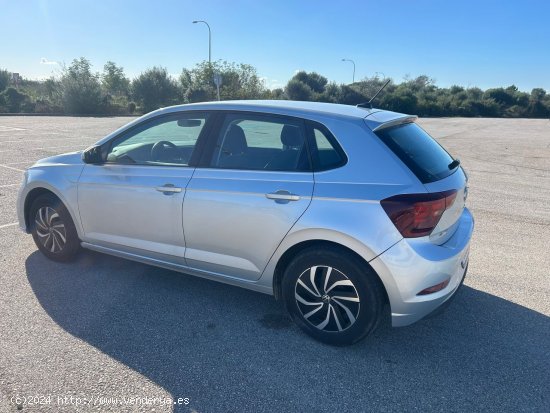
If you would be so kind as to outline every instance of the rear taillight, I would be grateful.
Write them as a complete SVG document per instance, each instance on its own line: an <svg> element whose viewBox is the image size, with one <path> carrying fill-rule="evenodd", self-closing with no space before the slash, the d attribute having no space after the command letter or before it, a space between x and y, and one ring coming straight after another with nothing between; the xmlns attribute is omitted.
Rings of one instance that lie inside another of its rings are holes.
<svg viewBox="0 0 550 413"><path fill-rule="evenodd" d="M418 194L406 194L398 195L382 200L381 204L387 214L401 234L406 238L412 238L425 236L430 234L437 225L445 210L449 208L453 203L457 194L456 190L442 192Z"/></svg>

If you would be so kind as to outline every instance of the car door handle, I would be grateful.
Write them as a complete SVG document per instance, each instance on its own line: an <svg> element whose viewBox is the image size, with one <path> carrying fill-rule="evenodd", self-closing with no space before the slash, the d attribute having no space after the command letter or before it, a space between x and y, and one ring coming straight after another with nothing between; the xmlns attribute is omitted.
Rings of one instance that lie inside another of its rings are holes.
<svg viewBox="0 0 550 413"><path fill-rule="evenodd" d="M166 195L175 194L173 193L178 193L182 192L182 188L178 187L176 187L172 184L166 184L163 186L155 187L155 190L161 192L162 192Z"/></svg>
<svg viewBox="0 0 550 413"><path fill-rule="evenodd" d="M283 190L279 190L273 193L269 193L265 194L266 198L271 199L277 201L296 201L300 200L300 196L293 194L292 195L289 191Z"/></svg>

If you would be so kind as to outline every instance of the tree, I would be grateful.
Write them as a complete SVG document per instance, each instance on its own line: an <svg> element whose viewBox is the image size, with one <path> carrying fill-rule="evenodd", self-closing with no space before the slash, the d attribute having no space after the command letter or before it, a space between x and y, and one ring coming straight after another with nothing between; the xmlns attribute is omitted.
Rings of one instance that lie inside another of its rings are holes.
<svg viewBox="0 0 550 413"><path fill-rule="evenodd" d="M296 79L291 79L287 84L285 88L285 94L289 100L308 101L312 100L314 93L310 86L309 86L303 82Z"/></svg>
<svg viewBox="0 0 550 413"><path fill-rule="evenodd" d="M533 117L545 117L550 115L550 109L544 103L546 95L546 91L541 88L534 88L531 92L528 103L527 110L528 114Z"/></svg>
<svg viewBox="0 0 550 413"><path fill-rule="evenodd" d="M253 66L246 64L239 64L224 62L219 65L217 61L214 69L222 78L222 84L220 90L220 96L222 100L237 99L258 99L262 97L265 89L264 85L257 74L256 70Z"/></svg>
<svg viewBox="0 0 550 413"><path fill-rule="evenodd" d="M310 87L313 92L319 94L323 93L328 82L328 80L326 77L322 76L315 72L308 73L304 71L300 71L295 74L292 80L297 80L305 84Z"/></svg>
<svg viewBox="0 0 550 413"><path fill-rule="evenodd" d="M433 79L425 75L421 75L413 79L409 79L405 82L404 82L407 87L414 92L419 92L425 89L432 87L435 83Z"/></svg>
<svg viewBox="0 0 550 413"><path fill-rule="evenodd" d="M10 87L0 93L0 105L5 106L10 113L15 113L20 112L23 104L27 101L29 101L29 97L25 94L19 92L16 88Z"/></svg>
<svg viewBox="0 0 550 413"><path fill-rule="evenodd" d="M408 87L406 83L403 83L398 86L395 91L388 93L382 95L380 100L381 104L379 106L382 108L398 112L412 114L416 113L418 99L412 90Z"/></svg>
<svg viewBox="0 0 550 413"><path fill-rule="evenodd" d="M299 71L290 79L285 88L285 93L288 98L292 100L325 101L328 96L323 95L328 82L328 79L314 72L308 73L304 71Z"/></svg>
<svg viewBox="0 0 550 413"><path fill-rule="evenodd" d="M497 103L504 106L512 106L515 102L515 89L511 87L506 89L502 88L494 88L486 90L484 94L484 98L489 99L493 99Z"/></svg>
<svg viewBox="0 0 550 413"><path fill-rule="evenodd" d="M11 78L11 73L6 70L2 69L0 69L0 92L1 92L7 88L10 82Z"/></svg>
<svg viewBox="0 0 550 413"><path fill-rule="evenodd" d="M367 101L375 95L385 83L389 79L383 79L376 76L375 77L367 78L353 84L354 88L365 97L365 101ZM393 90L394 86L391 81L385 88L383 93L389 93Z"/></svg>
<svg viewBox="0 0 550 413"><path fill-rule="evenodd" d="M66 113L75 114L93 114L100 113L103 108L103 98L98 74L91 71L91 63L83 57L79 59L74 59L72 63L68 68L64 68L61 79L62 101L63 107Z"/></svg>
<svg viewBox="0 0 550 413"><path fill-rule="evenodd" d="M340 98L340 87L334 82L333 82L326 84L324 92L319 96L319 100L323 102L332 103L338 103Z"/></svg>
<svg viewBox="0 0 550 413"><path fill-rule="evenodd" d="M168 74L166 68L154 67L140 74L132 83L132 91L134 98L141 106L144 112L148 112L165 106L169 106L177 103L179 96L178 86Z"/></svg>
<svg viewBox="0 0 550 413"><path fill-rule="evenodd" d="M129 79L125 76L123 68L118 66L112 61L108 61L104 66L104 70L101 79L103 88L106 93L116 96L127 96L129 93L129 89L130 83Z"/></svg>
<svg viewBox="0 0 550 413"><path fill-rule="evenodd" d="M353 86L343 84L340 86L340 90L339 97L337 103L352 105L356 105L364 102L368 99L363 95Z"/></svg>
<svg viewBox="0 0 550 413"><path fill-rule="evenodd" d="M222 61L211 62L201 62L192 69L183 69L182 73L179 80L182 87L184 99L188 102L196 102L213 100L217 99L217 92L213 80L214 74L221 75L222 83L220 89L220 98L223 100L246 99L259 99L265 97L266 93L266 89L262 81L253 66L246 64L239 64Z"/></svg>
<svg viewBox="0 0 550 413"><path fill-rule="evenodd" d="M50 77L44 81L44 91L45 97L51 104L55 106L62 107L63 105L63 91L61 81L52 77Z"/></svg>
<svg viewBox="0 0 550 413"><path fill-rule="evenodd" d="M267 89L267 94L266 99L278 100L282 100L285 98L284 89L280 88L274 88L276 89L268 90Z"/></svg>

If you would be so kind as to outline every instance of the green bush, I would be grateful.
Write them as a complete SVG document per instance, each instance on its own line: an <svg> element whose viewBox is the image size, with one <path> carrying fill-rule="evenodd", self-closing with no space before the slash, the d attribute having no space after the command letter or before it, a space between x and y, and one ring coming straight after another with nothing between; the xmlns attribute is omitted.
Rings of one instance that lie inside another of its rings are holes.
<svg viewBox="0 0 550 413"><path fill-rule="evenodd" d="M183 69L179 79L185 102L197 102L217 100L217 91L213 79L215 74L221 75L222 83L220 89L220 97L222 100L249 99L258 99L265 98L267 91L255 68L252 65L231 63L223 61L210 62L203 62L197 65L192 69Z"/></svg>
<svg viewBox="0 0 550 413"><path fill-rule="evenodd" d="M2 69L0 69L0 92L4 91L8 86L10 82L11 78L11 73L6 70Z"/></svg>
<svg viewBox="0 0 550 413"><path fill-rule="evenodd" d="M291 79L288 83L285 88L285 94L287 98L291 100L302 101L306 101L313 100L314 93L310 86L296 79Z"/></svg>
<svg viewBox="0 0 550 413"><path fill-rule="evenodd" d="M293 80L297 80L305 84L310 87L313 92L319 94L323 93L328 82L328 80L326 77L322 76L315 72L308 73L304 71L300 71L294 75Z"/></svg>
<svg viewBox="0 0 550 413"><path fill-rule="evenodd" d="M186 90L185 96L185 101L189 103L205 102L212 100L213 93L212 88L204 87L191 87Z"/></svg>
<svg viewBox="0 0 550 413"><path fill-rule="evenodd" d="M367 101L367 98L355 89L354 87L346 85L341 85L338 96L338 103L344 104L355 105Z"/></svg>
<svg viewBox="0 0 550 413"><path fill-rule="evenodd" d="M178 102L179 94L178 86L169 75L165 68L153 67L140 74L132 83L132 94L135 100L139 102L145 112L148 112L163 107L172 105Z"/></svg>
<svg viewBox="0 0 550 413"><path fill-rule="evenodd" d="M9 88L0 93L0 105L5 107L7 112L12 113L16 113L22 111L22 109L28 109L31 107L28 95L21 93L16 89L12 87ZM27 103L27 105L24 104Z"/></svg>

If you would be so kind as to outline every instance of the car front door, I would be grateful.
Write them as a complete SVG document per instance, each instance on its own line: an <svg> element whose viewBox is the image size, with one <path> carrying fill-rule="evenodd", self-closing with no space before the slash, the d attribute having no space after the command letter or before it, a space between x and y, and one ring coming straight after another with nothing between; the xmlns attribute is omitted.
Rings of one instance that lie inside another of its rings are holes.
<svg viewBox="0 0 550 413"><path fill-rule="evenodd" d="M233 112L220 115L218 132L212 134L201 162L188 185L183 208L183 220L186 237L186 263L192 268L220 275L249 280L258 280L270 258L284 237L310 204L313 190L313 177L305 140L304 121L293 118L270 115Z"/></svg>
<svg viewBox="0 0 550 413"><path fill-rule="evenodd" d="M128 130L104 145L104 164L86 164L79 180L78 189L78 205L84 233L83 241L98 245L184 265L185 243L182 220L182 208L186 187L194 171L191 161L197 157L197 144L205 134L208 117L205 113L182 112L176 114L166 115L148 120Z"/></svg>

